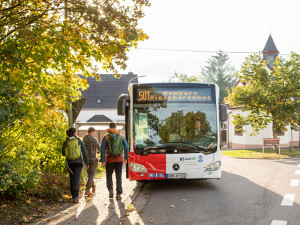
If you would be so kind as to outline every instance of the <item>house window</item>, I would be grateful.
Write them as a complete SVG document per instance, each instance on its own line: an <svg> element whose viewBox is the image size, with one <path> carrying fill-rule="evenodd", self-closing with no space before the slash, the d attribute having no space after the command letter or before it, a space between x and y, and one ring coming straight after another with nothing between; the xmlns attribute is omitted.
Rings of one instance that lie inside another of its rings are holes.
<svg viewBox="0 0 300 225"><path fill-rule="evenodd" d="M243 136L243 131L242 133L243 127L241 126L234 126L235 135L238 136ZM240 116L237 117L240 118Z"/></svg>
<svg viewBox="0 0 300 225"><path fill-rule="evenodd" d="M279 136L284 136L285 134L285 130L284 132L285 128L286 127L282 127L281 129L277 126L276 122L274 122L274 126L278 127L277 128L276 135Z"/></svg>
<svg viewBox="0 0 300 225"><path fill-rule="evenodd" d="M236 126L234 127L235 133L235 135L238 136L243 136L243 134L241 130L238 130L243 128L240 126Z"/></svg>
<svg viewBox="0 0 300 225"><path fill-rule="evenodd" d="M277 130L276 132L277 136L284 136L285 135L284 128L280 129L282 130Z"/></svg>

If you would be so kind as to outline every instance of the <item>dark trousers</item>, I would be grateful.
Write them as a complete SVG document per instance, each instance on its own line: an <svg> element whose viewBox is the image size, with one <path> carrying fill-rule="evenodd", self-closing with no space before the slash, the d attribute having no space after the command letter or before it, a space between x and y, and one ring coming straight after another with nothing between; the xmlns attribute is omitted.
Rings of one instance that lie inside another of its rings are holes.
<svg viewBox="0 0 300 225"><path fill-rule="evenodd" d="M96 172L98 164L98 161L91 161L89 165L89 167L87 171L88 175L88 180L86 186L86 190L90 190L88 189L93 188L95 187L94 179L94 176Z"/></svg>
<svg viewBox="0 0 300 225"><path fill-rule="evenodd" d="M107 187L109 191L112 190L113 190L113 186L112 175L115 170L116 177L116 181L117 189L116 187L117 194L121 194L123 193L122 186L122 170L123 162L115 162L113 163L106 163L106 175Z"/></svg>
<svg viewBox="0 0 300 225"><path fill-rule="evenodd" d="M69 169L70 183L70 189L72 197L78 197L79 194L80 184L81 170L82 172L83 164L81 163L70 163L69 165ZM71 170L72 172L70 172L70 170ZM73 175L72 173L73 172Z"/></svg>

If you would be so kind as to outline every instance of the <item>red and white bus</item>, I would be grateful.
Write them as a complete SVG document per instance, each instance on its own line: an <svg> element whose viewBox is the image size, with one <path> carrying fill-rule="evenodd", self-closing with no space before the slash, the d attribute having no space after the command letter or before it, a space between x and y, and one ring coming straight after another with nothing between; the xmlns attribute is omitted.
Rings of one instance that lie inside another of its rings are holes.
<svg viewBox="0 0 300 225"><path fill-rule="evenodd" d="M227 117L226 107L219 104L219 89L217 85L213 84L191 83L148 83L144 84L130 84L128 94L123 94L119 97L118 106L118 115L125 115L125 124L126 137L129 143L130 149L127 171L127 175L130 180L151 180L174 179L196 179L221 178L220 124L220 121L225 121Z"/></svg>

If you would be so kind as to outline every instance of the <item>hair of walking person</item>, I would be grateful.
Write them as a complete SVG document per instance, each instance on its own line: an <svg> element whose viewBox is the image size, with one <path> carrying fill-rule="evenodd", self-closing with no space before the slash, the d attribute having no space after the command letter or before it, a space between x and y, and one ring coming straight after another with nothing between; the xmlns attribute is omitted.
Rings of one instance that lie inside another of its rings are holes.
<svg viewBox="0 0 300 225"><path fill-rule="evenodd" d="M110 124L109 122L109 128L116 128L116 123L115 122L111 122Z"/></svg>
<svg viewBox="0 0 300 225"><path fill-rule="evenodd" d="M76 129L74 128L69 128L66 133L68 136L69 137L75 136Z"/></svg>
<svg viewBox="0 0 300 225"><path fill-rule="evenodd" d="M89 127L88 130L88 134L89 134L96 131L94 127Z"/></svg>

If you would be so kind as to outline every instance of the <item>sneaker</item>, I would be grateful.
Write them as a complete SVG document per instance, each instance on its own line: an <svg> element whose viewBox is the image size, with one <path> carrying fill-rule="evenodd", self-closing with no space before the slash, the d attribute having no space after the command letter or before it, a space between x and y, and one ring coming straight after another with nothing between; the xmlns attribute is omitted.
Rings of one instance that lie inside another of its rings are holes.
<svg viewBox="0 0 300 225"><path fill-rule="evenodd" d="M96 191L96 187L92 187L92 192L95 193Z"/></svg>
<svg viewBox="0 0 300 225"><path fill-rule="evenodd" d="M117 194L117 195L116 199L119 200L121 200L121 194Z"/></svg>
<svg viewBox="0 0 300 225"><path fill-rule="evenodd" d="M86 190L85 193L85 195L93 195L93 194L90 190Z"/></svg>
<svg viewBox="0 0 300 225"><path fill-rule="evenodd" d="M112 190L110 190L109 193L109 198L113 198L113 194L114 195Z"/></svg>
<svg viewBox="0 0 300 225"><path fill-rule="evenodd" d="M73 203L78 203L79 202L78 197L74 197L73 199Z"/></svg>

